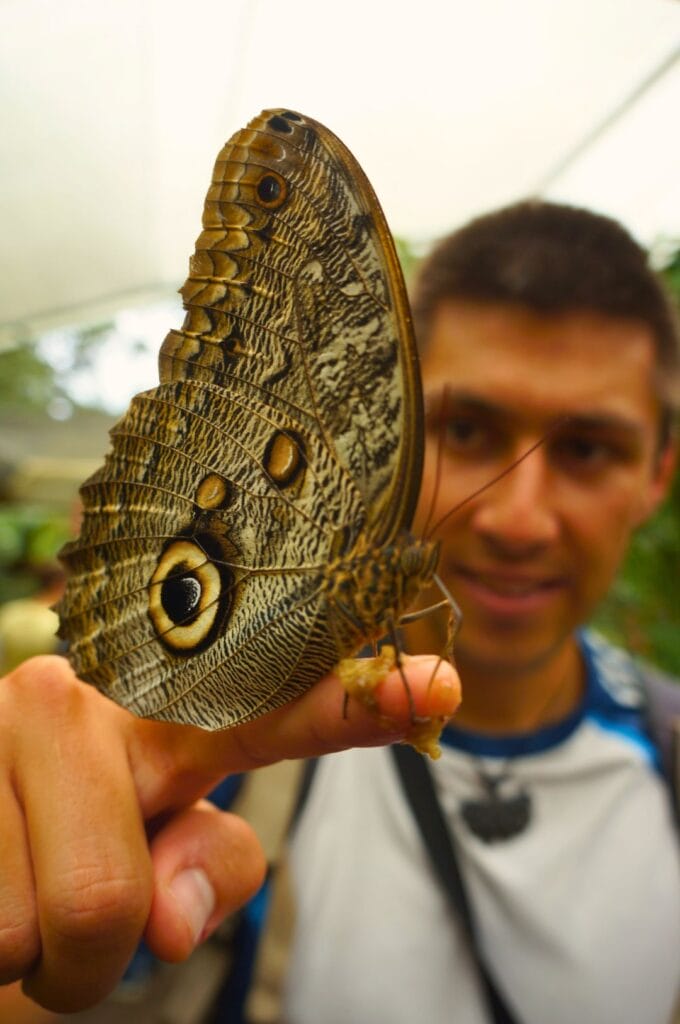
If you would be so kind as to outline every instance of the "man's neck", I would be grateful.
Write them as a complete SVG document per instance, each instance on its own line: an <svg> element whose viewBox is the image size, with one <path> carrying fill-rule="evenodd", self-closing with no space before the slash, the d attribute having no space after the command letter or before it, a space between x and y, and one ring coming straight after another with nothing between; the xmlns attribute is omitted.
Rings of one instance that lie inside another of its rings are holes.
<svg viewBox="0 0 680 1024"><path fill-rule="evenodd" d="M559 647L532 663L513 667L503 664L494 665L482 660L476 661L466 654L463 642L458 645L455 652L456 667L461 678L463 697L461 705L452 721L452 725L467 730L495 735L508 735L530 732L562 720L575 710L582 699L585 685L586 670L576 637L568 637ZM432 651L441 646L420 622L414 632L408 634L407 645L411 651Z"/></svg>
<svg viewBox="0 0 680 1024"><path fill-rule="evenodd" d="M488 734L505 735L531 732L562 720L575 710L582 698L585 681L585 668L575 640L567 643L551 657L535 665L527 665L513 672L503 668L477 664L467 659L462 650L457 658L457 666L463 685L463 702L452 723L457 727Z"/></svg>

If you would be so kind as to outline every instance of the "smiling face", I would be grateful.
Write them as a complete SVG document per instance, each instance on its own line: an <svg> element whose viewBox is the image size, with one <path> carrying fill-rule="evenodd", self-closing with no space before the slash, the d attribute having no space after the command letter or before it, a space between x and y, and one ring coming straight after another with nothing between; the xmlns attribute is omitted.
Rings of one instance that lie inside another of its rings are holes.
<svg viewBox="0 0 680 1024"><path fill-rule="evenodd" d="M654 349L648 327L587 312L544 316L514 305L445 301L436 310L422 366L427 422L425 473L415 529L421 531L434 498L431 523L476 492L543 438L545 442L501 479L451 515L437 532L442 542L440 572L462 609L464 623L455 647L461 670L517 674L538 667L559 655L607 591L635 527L651 514L665 493L672 469L671 452L658 454L659 410L653 387ZM437 447L441 447L440 475L436 482Z"/></svg>

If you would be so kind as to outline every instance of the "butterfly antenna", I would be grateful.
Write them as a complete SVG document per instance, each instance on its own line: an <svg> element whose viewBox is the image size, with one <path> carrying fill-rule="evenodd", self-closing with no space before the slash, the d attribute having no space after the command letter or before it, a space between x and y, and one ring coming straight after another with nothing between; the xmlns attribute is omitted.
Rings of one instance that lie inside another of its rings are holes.
<svg viewBox="0 0 680 1024"><path fill-rule="evenodd" d="M441 405L443 412L440 418L440 425L438 430L434 487L430 501L430 505L423 532L424 537L429 537L429 529L441 483L444 443L444 434L446 419L446 410L448 395L448 385L443 385Z"/></svg>
<svg viewBox="0 0 680 1024"><path fill-rule="evenodd" d="M416 712L415 704L412 692L404 671L402 655L403 647L399 636L396 629L394 621L391 618L387 623L387 632L394 649L395 655L395 666L399 672L406 696L408 705L411 724L415 724L420 720Z"/></svg>
<svg viewBox="0 0 680 1024"><path fill-rule="evenodd" d="M568 421L569 417L563 417L547 430L543 436L498 474L445 513L425 535L427 540L438 531L447 519L481 494L497 483L512 471L535 451L544 444L551 435Z"/></svg>

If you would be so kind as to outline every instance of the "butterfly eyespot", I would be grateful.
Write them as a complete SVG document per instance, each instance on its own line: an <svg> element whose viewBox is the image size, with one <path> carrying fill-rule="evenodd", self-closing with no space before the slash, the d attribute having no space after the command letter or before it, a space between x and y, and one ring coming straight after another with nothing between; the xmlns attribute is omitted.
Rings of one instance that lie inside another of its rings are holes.
<svg viewBox="0 0 680 1024"><path fill-rule="evenodd" d="M233 587L233 575L227 567L214 564L201 546L187 539L181 539L171 543L162 554L149 585L149 614L158 638L167 649L176 654L192 654L208 645L214 639L217 626L222 623L232 601Z"/></svg>
<svg viewBox="0 0 680 1024"><path fill-rule="evenodd" d="M223 509L229 505L233 499L233 489L230 482L217 474L209 474L199 482L195 495L195 503L203 510Z"/></svg>
<svg viewBox="0 0 680 1024"><path fill-rule="evenodd" d="M262 205L268 209L275 209L281 206L287 197L287 186L285 181L281 176L269 171L261 177L256 187L256 193Z"/></svg>
<svg viewBox="0 0 680 1024"><path fill-rule="evenodd" d="M199 579L190 573L187 574L166 578L161 585L161 602L163 609L173 623L178 624L189 622L198 611L202 589Z"/></svg>
<svg viewBox="0 0 680 1024"><path fill-rule="evenodd" d="M275 131L286 133L294 131L288 121L289 120L295 120L296 116L290 117L288 112L282 116L276 114L270 118L267 123L268 127Z"/></svg>
<svg viewBox="0 0 680 1024"><path fill-rule="evenodd" d="M282 489L290 486L296 479L299 473L306 464L304 443L301 437L293 431L276 431L270 438L266 446L263 458L264 467L276 486Z"/></svg>

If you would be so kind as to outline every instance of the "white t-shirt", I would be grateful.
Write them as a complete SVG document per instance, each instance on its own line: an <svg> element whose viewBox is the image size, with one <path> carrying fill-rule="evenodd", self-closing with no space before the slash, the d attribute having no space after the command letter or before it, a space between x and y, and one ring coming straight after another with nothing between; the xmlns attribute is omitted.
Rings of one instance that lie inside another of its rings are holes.
<svg viewBox="0 0 680 1024"><path fill-rule="evenodd" d="M494 739L448 728L442 758L432 766L440 800L460 853L461 866L486 956L497 982L522 1024L667 1024L680 982L680 862L668 794L656 767L656 755L642 724L639 678L629 657L589 636L582 641L589 676L583 705L568 720L530 735ZM462 931L432 870L388 750L367 748L322 758L292 841L290 858L298 914L283 1008L289 1024L489 1024L479 983ZM485 818L492 791L519 816L512 836L492 842L477 821Z"/></svg>

